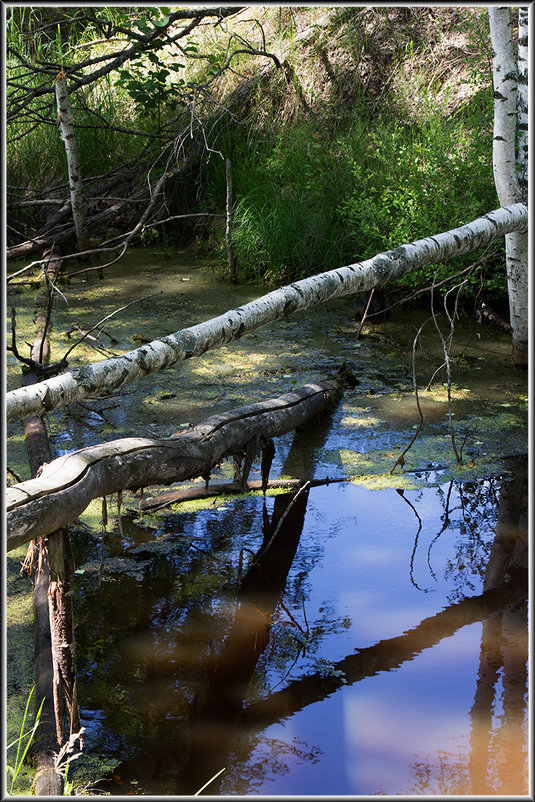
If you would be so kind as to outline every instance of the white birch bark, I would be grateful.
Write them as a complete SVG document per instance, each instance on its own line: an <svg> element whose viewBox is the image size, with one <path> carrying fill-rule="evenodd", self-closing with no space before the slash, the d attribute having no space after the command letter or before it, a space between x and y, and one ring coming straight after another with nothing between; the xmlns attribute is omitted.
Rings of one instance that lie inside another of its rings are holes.
<svg viewBox="0 0 535 802"><path fill-rule="evenodd" d="M494 178L500 205L505 206L521 201L521 192L517 164L516 136L519 119L517 114L518 72L513 39L510 7L489 7L489 17L493 59L494 108L493 161ZM510 322L513 329L512 340L512 355L514 363L523 366L527 365L528 347L528 236L526 232L516 231L507 235L505 239ZM525 116L522 112L520 119L525 123ZM525 95L522 89L521 98Z"/></svg>
<svg viewBox="0 0 535 802"><path fill-rule="evenodd" d="M267 440L293 430L339 400L342 392L336 382L324 381L305 385L279 397L235 409L209 418L191 429L171 438L152 439L140 438L125 438L77 450L46 463L39 476L6 488L7 551L28 541L55 531L75 520L93 499L125 489L134 490L152 485L168 484L208 475L213 467L226 457L232 455L252 456L262 449Z"/></svg>
<svg viewBox="0 0 535 802"><path fill-rule="evenodd" d="M75 132L74 118L68 95L67 83L63 73L59 73L55 84L56 98L58 113L58 120L61 136L65 146L71 203L78 250L83 251L88 250L90 243L86 223L83 201L82 180L78 150Z"/></svg>
<svg viewBox="0 0 535 802"><path fill-rule="evenodd" d="M518 86L517 109L518 114L517 121L517 157L521 200L527 203L528 171L528 20L528 7L519 9L518 24Z"/></svg>
<svg viewBox="0 0 535 802"><path fill-rule="evenodd" d="M489 7L489 18L493 57L494 115L493 154L493 167L495 184L500 204L506 206L520 201L520 191L516 166L517 95L518 81L518 73L513 40L511 15L509 7Z"/></svg>
<svg viewBox="0 0 535 802"><path fill-rule="evenodd" d="M6 394L7 421L13 421L31 414L40 414L88 396L105 395L129 382L222 345L297 311L340 297L364 291L422 267L451 259L482 247L512 231L527 229L527 206L520 203L493 211L461 227L404 245L361 262L316 275L278 289L247 304L197 325L157 339L124 355L76 368L32 386L15 389Z"/></svg>

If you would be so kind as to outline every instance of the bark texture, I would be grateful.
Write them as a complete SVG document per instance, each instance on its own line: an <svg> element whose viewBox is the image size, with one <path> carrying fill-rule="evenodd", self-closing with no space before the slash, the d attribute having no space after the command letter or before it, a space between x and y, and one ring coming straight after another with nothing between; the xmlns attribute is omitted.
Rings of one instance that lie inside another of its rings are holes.
<svg viewBox="0 0 535 802"><path fill-rule="evenodd" d="M518 85L517 108L517 144L519 171L519 179L521 200L527 203L528 185L528 20L528 8L519 8L518 23L519 27L518 34Z"/></svg>
<svg viewBox="0 0 535 802"><path fill-rule="evenodd" d="M59 73L55 84L59 126L66 154L69 182L70 197L78 250L83 251L88 250L90 243L86 224L83 200L82 178L75 130L74 119L68 95L67 83L63 73Z"/></svg>
<svg viewBox="0 0 535 802"><path fill-rule="evenodd" d="M7 551L30 540L61 528L76 519L93 499L126 489L134 490L151 485L167 484L201 476L208 479L211 468L227 456L236 456L245 461L266 447L271 438L295 429L313 416L327 409L340 398L342 391L337 383L326 381L306 385L278 398L253 404L211 417L195 427L172 438L162 439L126 438L78 450L53 460L44 466L40 476L10 487L6 490L7 531Z"/></svg>
<svg viewBox="0 0 535 802"><path fill-rule="evenodd" d="M511 13L509 7L490 7L489 18L493 55L494 119L493 148L493 166L495 183L500 203L505 206L516 203L520 200L519 186L516 165L517 92L518 86L518 73L513 40Z"/></svg>
<svg viewBox="0 0 535 802"><path fill-rule="evenodd" d="M63 733L61 718L61 696L58 682L53 644L55 637L49 597L51 572L57 580L58 575L64 578L64 543L68 535L63 530L50 533L47 539L41 538L31 542L24 565L28 567L32 575L33 591L32 602L34 622L34 670L36 711L42 703L41 717L31 746L34 768L34 788L36 796L62 795L63 791L63 777L56 771L56 760ZM48 437L44 421L40 416L29 416L22 421L28 459L32 476L37 476L43 464L51 460L51 454ZM46 366L49 362L50 350L48 332L51 299L46 291L37 298L34 319L36 334L29 354L35 365ZM47 268L47 277L53 282L61 264L57 249L50 256ZM33 368L23 376L23 385L28 386L39 381L38 373ZM72 617L72 607L70 601L61 607L63 611L68 610Z"/></svg>
<svg viewBox="0 0 535 802"><path fill-rule="evenodd" d="M364 261L313 276L280 288L245 305L192 327L155 340L122 356L75 368L31 388L20 388L6 394L7 421L13 421L30 414L40 414L88 396L106 395L129 382L229 342L292 313L343 296L365 291L420 267L444 261L475 250L510 232L527 229L527 206L519 203L489 213L459 228L404 245Z"/></svg>
<svg viewBox="0 0 535 802"><path fill-rule="evenodd" d="M527 126L527 114L517 115L517 102L519 77L513 39L511 12L510 7L489 7L489 17L493 56L494 109L493 160L494 181L501 206L518 203L522 198L517 163L517 125L521 122ZM527 231L517 231L508 233L505 239L510 321L513 330L512 341L514 363L520 366L527 366L528 350L528 238ZM527 131L520 129L523 145ZM527 86L527 60L524 78ZM527 94L522 90L521 99Z"/></svg>

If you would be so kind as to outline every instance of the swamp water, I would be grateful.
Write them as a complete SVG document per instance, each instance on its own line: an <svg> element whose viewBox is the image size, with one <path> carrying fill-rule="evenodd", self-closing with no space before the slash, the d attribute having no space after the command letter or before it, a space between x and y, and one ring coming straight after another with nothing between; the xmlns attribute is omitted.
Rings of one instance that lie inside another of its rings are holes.
<svg viewBox="0 0 535 802"><path fill-rule="evenodd" d="M341 299L261 329L234 343L123 388L119 400L49 414L49 432L58 452L127 435L168 435L219 411L284 393L296 386L331 375L347 359L361 383L346 393L337 408L313 426L277 439L271 476L338 480L292 494L252 495L181 504L140 518L135 497L126 500L119 529L114 500L103 535L94 504L73 532L77 569L74 585L79 691L87 754L71 766L74 781L95 755L111 772L98 788L117 795L192 795L218 773L203 793L210 795L324 795L527 794L527 483L525 461L516 455L526 452L526 378L510 366L508 337L459 325L454 345L452 406L459 447L463 443L463 467L454 466L443 377L420 399L427 423L401 469L389 470L411 439L419 419L412 389L412 340L428 313L402 311L355 343L351 299ZM226 288L189 261L178 266L140 251L106 273L105 281L68 287L77 302L76 322L83 328L136 297L163 292L126 311L126 320L106 327L119 342L111 346L117 354L133 348L140 337L150 338L201 321L260 295L256 287ZM442 362L440 344L427 325L416 355L420 388ZM54 322L55 347L65 349L61 308ZM223 463L212 480L229 480L233 466ZM13 459L19 447L13 427ZM256 463L250 478L260 477Z"/></svg>

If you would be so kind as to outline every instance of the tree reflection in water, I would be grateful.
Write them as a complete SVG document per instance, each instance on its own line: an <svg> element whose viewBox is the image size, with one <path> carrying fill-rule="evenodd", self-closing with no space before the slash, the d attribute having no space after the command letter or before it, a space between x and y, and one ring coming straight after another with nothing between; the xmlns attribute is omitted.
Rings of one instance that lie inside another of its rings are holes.
<svg viewBox="0 0 535 802"><path fill-rule="evenodd" d="M420 761L414 764L415 794L524 795L528 794L527 715L527 672L528 650L527 604L528 534L528 465L525 456L511 460L511 475L502 479L498 493L498 515L494 537L483 570L483 591L488 592L507 585L523 590L520 597L483 615L479 666L474 701L470 712L471 728L469 757L467 761L452 762L451 756L438 761L438 766ZM479 489L468 499L466 492L461 497L466 527L472 535L472 547L478 531L473 522L473 511L488 509ZM492 494L495 480L491 480L488 488ZM465 557L461 555L460 560L464 568Z"/></svg>
<svg viewBox="0 0 535 802"><path fill-rule="evenodd" d="M330 672L318 672L286 680L283 687L251 702L250 687L270 639L272 618L286 585L304 523L309 491L276 497L271 521L264 510L263 543L249 564L239 588L233 621L200 680L177 736L121 765L117 771L123 785L103 784L108 792L124 794L129 780L141 776L145 793L192 794L223 767L228 770L206 789L206 795L219 795L225 787L244 794L262 786L263 777L284 774L291 757L312 763L318 759L318 748L298 741L293 743L272 742L272 750L260 734L266 727L330 696L341 688L397 668L470 623L483 621L480 663L471 715L470 755L454 757L438 751L430 761L420 758L412 764L413 794L468 794L527 793L524 721L525 715L527 640L526 630L527 558L527 481L525 465L515 464L513 479L504 479L499 489L499 511L494 540L491 547L480 538L476 514L491 515L497 489L493 481L458 488L457 498L462 512L458 525L462 535L456 557L445 570L464 574L463 581L455 586L449 606L399 636L385 639L334 662ZM469 597L464 596L471 583L469 572L483 574L483 593ZM451 521L450 492L443 494L446 521ZM264 551L286 510L286 516L268 550ZM257 760L259 743L264 760ZM312 463L305 468L311 476Z"/></svg>
<svg viewBox="0 0 535 802"><path fill-rule="evenodd" d="M471 712L472 725L470 770L471 794L526 794L528 789L527 756L524 751L524 735L522 725L526 716L528 642L527 627L527 599L521 601L485 618L483 622L479 669L474 703ZM528 505L527 460L518 460L513 467L513 477L502 482L496 532L485 571L483 589L494 588L505 581L523 582L528 566L528 530L527 523ZM502 687L501 700L497 696L500 674ZM497 714L501 702L502 712Z"/></svg>

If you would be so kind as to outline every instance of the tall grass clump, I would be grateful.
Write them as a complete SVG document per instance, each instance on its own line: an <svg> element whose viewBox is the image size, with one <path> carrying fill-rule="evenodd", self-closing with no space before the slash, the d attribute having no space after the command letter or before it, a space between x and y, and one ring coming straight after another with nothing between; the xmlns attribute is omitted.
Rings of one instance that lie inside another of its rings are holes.
<svg viewBox="0 0 535 802"><path fill-rule="evenodd" d="M492 98L483 92L465 109L449 116L438 104L429 103L421 120L399 118L388 106L369 119L364 108L359 108L334 137L329 130L306 120L265 133L263 138L228 133L220 148L233 160L236 228L233 240L242 278L276 284L368 258L380 252L460 225L498 206L492 176ZM214 204L224 205L224 161L215 159L210 190ZM403 279L410 286L423 282L421 273ZM426 280L435 272L429 268Z"/></svg>
<svg viewBox="0 0 535 802"><path fill-rule="evenodd" d="M27 700L20 731L19 737L5 746L8 753L16 748L15 753L13 758L9 757L6 766L8 781L8 786L9 794L12 795L16 787L16 783L33 740L39 723L42 709L44 703L43 699L31 726L29 710L31 701L35 687L32 687Z"/></svg>

